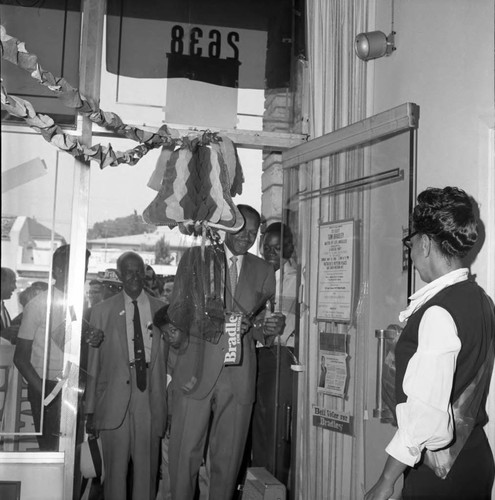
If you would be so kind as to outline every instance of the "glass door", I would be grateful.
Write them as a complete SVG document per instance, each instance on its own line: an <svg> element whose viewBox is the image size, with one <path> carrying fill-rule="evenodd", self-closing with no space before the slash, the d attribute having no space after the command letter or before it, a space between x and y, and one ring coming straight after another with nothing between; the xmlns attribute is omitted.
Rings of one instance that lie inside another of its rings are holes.
<svg viewBox="0 0 495 500"><path fill-rule="evenodd" d="M293 470L295 481L294 498L361 498L378 477L386 460L385 448L395 431L381 399L386 395L378 378L383 372L378 367L386 357L378 348L390 348L394 342L380 337L395 337L398 314L407 305L411 276L407 253L403 250L401 241L408 229L408 219L414 193L415 152L417 105L403 105L317 139L283 154L285 219L297 237L297 253L300 271L298 296L299 314L297 393L298 399L294 430Z"/></svg>

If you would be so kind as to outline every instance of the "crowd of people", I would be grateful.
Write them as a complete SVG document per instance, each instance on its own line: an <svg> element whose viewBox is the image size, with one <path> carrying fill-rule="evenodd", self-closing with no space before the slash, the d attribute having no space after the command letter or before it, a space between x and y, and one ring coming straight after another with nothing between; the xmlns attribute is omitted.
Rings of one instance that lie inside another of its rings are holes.
<svg viewBox="0 0 495 500"><path fill-rule="evenodd" d="M221 499L233 497L245 471L244 451L265 440L256 432L248 439L256 395L258 346L273 345L276 337L286 349L288 338L294 335L294 308L285 316L279 304L267 315L266 303L277 305L280 283L276 257L263 250L264 260L248 252L257 240L261 219L260 214L250 206L240 204L239 209L245 220L244 228L236 234L226 233L223 244L206 246L206 257L202 257L200 246L185 252L175 276L161 277L136 252L125 252L118 259L116 269L107 269L104 275L88 280L81 346L81 386L86 388L79 410L85 413L85 433L101 439L105 478L100 493L106 500L128 498L139 499L194 498L200 481L204 497ZM37 282L21 293L23 310L16 323L10 319L2 328L2 337L15 345L14 364L28 384L28 393L40 451L58 451L61 404L61 392L54 393L51 403L43 402L54 390L62 375L66 313L65 293L67 282L70 245L64 245L55 251L52 262L53 287ZM6 301L15 289L15 274L9 270L5 272L11 279L1 279ZM205 270L206 262L225 275L220 292L215 277ZM45 377L43 373L45 331L49 310L49 340ZM215 308L206 299L214 290L223 302ZM227 361L227 353L232 354L232 336L230 327L237 338L235 360ZM291 331L283 337L285 324L290 325ZM274 388L272 379L265 384ZM272 424L267 416L267 430Z"/></svg>
<svg viewBox="0 0 495 500"><path fill-rule="evenodd" d="M290 436L279 431L290 427L292 408L292 365L296 333L297 281L293 236L288 226L277 222L266 227L260 245L262 259L249 252L259 235L261 215L249 205L238 205L245 224L237 233L226 233L223 241L190 248L182 256L175 276L163 280L135 251L124 252L103 278L90 280L82 335L81 364L86 392L79 410L85 414L86 433L101 440L105 475L100 499L189 500L202 497L217 500L235 499L248 465L267 468L284 484L290 484ZM493 303L471 277L462 261L479 237L474 205L464 190L449 188L429 189L420 194L411 219L411 232L403 241L419 274L427 285L411 296L409 305L399 316L406 324L396 348L395 377L397 433L386 450L388 458L382 475L365 496L366 500L389 499L399 476L405 474L403 498L489 498L495 472L493 457L482 427L487 421L485 406L493 365L495 319ZM58 248L53 255L51 293L44 284L34 283L22 293L23 313L12 321L4 304L15 289L15 273L2 267L2 341L15 344L14 363L28 384L28 395L41 451L58 450L60 411L60 393L48 404L41 399L54 390L63 368L69 245ZM46 305L50 303L49 346L45 350Z"/></svg>

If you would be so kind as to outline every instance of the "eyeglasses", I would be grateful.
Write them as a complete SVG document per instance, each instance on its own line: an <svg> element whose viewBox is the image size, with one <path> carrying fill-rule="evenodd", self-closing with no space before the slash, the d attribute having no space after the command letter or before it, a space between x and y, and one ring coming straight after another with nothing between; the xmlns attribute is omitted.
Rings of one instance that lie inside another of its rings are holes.
<svg viewBox="0 0 495 500"><path fill-rule="evenodd" d="M402 239L402 244L409 249L413 248L412 247L411 239L417 234L418 234L418 231L414 231Z"/></svg>

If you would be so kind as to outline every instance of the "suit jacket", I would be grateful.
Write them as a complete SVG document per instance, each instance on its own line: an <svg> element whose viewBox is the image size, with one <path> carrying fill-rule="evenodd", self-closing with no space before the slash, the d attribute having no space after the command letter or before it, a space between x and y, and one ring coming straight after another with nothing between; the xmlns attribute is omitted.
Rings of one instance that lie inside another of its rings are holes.
<svg viewBox="0 0 495 500"><path fill-rule="evenodd" d="M204 340L200 335L201 329L197 322L206 320L198 312L203 313L200 307L195 307L194 298L203 295L205 286L209 287L208 280L203 280L200 247L194 247L186 251L180 262L174 283L174 288L168 312L171 320L188 334L188 345L180 350L177 358L171 387L173 391L180 390L194 399L202 399L210 393L223 369L230 371L232 385L236 388L235 396L239 404L253 403L255 398L256 364L255 339L263 340L261 329L252 328L242 337L242 359L240 365L224 367L224 357L228 349L226 335L222 334L217 343ZM275 292L275 276L273 267L260 258L248 253L244 256L238 279L233 310L247 314L259 309L269 299L273 299ZM226 279L226 297L230 294L229 280ZM207 252L213 251L210 247L206 247Z"/></svg>
<svg viewBox="0 0 495 500"><path fill-rule="evenodd" d="M89 347L88 366L88 379L85 400L85 412L94 414L95 429L108 430L118 428L122 423L127 411L131 395L130 377L134 375L129 365L124 296L124 291L94 306L91 315L90 325L102 329L105 335L104 340L98 348ZM149 362L150 378L149 392L152 421L152 435L163 435L166 426L167 412L166 383L166 361L168 353L168 345L159 329L153 326L151 357ZM149 296L152 317L158 309L164 306L163 302L153 297Z"/></svg>

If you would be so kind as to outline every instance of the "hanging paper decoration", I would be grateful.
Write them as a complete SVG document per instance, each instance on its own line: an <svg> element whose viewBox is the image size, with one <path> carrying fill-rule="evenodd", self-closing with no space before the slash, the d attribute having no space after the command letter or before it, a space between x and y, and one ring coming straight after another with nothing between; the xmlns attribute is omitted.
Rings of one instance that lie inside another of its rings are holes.
<svg viewBox="0 0 495 500"><path fill-rule="evenodd" d="M192 132L185 137L164 125L156 132L149 132L124 124L118 115L100 109L98 103L83 96L63 78L55 77L41 67L36 56L27 52L24 43L7 34L5 28L0 25L0 47L2 58L28 71L33 78L57 95L65 106L75 109L97 125L111 130L117 134L141 143L134 148L124 152L116 151L110 146L87 146L80 144L77 138L66 133L47 115L38 114L29 101L9 95L1 82L1 107L12 115L21 118L53 145L82 161L97 161L101 168L123 164L135 165L150 149L162 147L162 152L153 175L148 185L159 193L143 214L145 221L156 225L199 224L203 226L202 232L205 233L205 224L235 232L243 226L243 218L232 201L232 197L242 192L243 174L233 142L226 137L212 132Z"/></svg>
<svg viewBox="0 0 495 500"><path fill-rule="evenodd" d="M205 131L201 137L190 136L184 137L182 147L173 151L164 148L159 158L154 172L148 184L153 189L159 191L156 197L143 213L143 217L146 222L156 225L172 225L194 221L207 221L231 231L236 231L242 227L243 219L232 200L232 196L242 193L243 174L233 142L225 136Z"/></svg>

